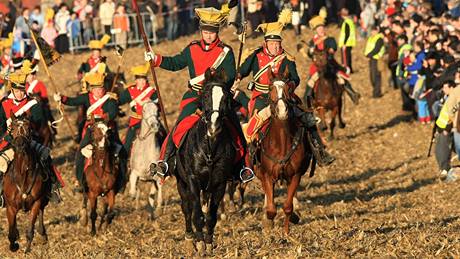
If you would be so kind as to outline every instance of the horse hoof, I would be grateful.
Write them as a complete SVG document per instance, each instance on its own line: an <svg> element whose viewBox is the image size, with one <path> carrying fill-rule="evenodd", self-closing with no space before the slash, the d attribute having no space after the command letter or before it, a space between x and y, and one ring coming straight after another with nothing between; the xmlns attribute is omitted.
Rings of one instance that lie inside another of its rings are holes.
<svg viewBox="0 0 460 259"><path fill-rule="evenodd" d="M29 244L25 250L25 252L26 254L31 252L31 248Z"/></svg>
<svg viewBox="0 0 460 259"><path fill-rule="evenodd" d="M264 219L263 222L263 227L264 231L271 231L273 228L274 224L273 220L268 219Z"/></svg>
<svg viewBox="0 0 460 259"><path fill-rule="evenodd" d="M195 249L193 242L193 239L187 239L186 237L185 243L185 247L184 247L188 256L191 257L192 257Z"/></svg>
<svg viewBox="0 0 460 259"><path fill-rule="evenodd" d="M90 235L94 237L96 234L96 230L91 230Z"/></svg>
<svg viewBox="0 0 460 259"><path fill-rule="evenodd" d="M202 257L206 255L206 247L204 241L200 241L198 242L197 242L196 246L197 252L200 257Z"/></svg>
<svg viewBox="0 0 460 259"><path fill-rule="evenodd" d="M158 207L154 210L154 214L157 216L161 216L163 213L163 209L159 207Z"/></svg>
<svg viewBox="0 0 460 259"><path fill-rule="evenodd" d="M207 243L205 244L206 248L206 252L209 257L213 252L213 244L211 243Z"/></svg>
<svg viewBox="0 0 460 259"><path fill-rule="evenodd" d="M88 223L88 216L85 209L82 209L80 212L80 225L84 227L86 227Z"/></svg>
<svg viewBox="0 0 460 259"><path fill-rule="evenodd" d="M344 123L340 123L339 126L339 128L343 128L342 129L346 127L346 124Z"/></svg>
<svg viewBox="0 0 460 259"><path fill-rule="evenodd" d="M15 242L15 243L10 244L9 249L11 250L9 251L16 252L19 248L19 244Z"/></svg>
<svg viewBox="0 0 460 259"><path fill-rule="evenodd" d="M300 218L296 213L292 213L290 216L289 221L294 224L298 224L300 222Z"/></svg>
<svg viewBox="0 0 460 259"><path fill-rule="evenodd" d="M334 140L334 136L328 136L327 139L328 143L330 141L333 141Z"/></svg>

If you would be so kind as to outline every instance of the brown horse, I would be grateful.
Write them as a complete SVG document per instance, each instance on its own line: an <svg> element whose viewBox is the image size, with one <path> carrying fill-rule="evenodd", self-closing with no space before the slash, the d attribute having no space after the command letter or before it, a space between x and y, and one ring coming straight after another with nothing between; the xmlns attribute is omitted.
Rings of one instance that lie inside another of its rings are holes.
<svg viewBox="0 0 460 259"><path fill-rule="evenodd" d="M257 177L261 180L263 189L265 194L266 210L267 219L264 223L265 228L271 228L276 214L276 208L274 200L274 190L275 184L278 180L282 179L287 182L287 197L284 203L283 209L285 214L284 227L285 234L289 232L289 222L298 222L298 217L293 210L293 200L302 175L304 175L310 164L312 157L306 136L305 127L300 127L293 111L295 105L291 100L291 89L287 82L289 72L287 68L283 76L274 78L269 72L272 82L269 92L269 101L271 113L271 117L266 131L259 141L259 145L257 154L258 160L254 167Z"/></svg>
<svg viewBox="0 0 460 259"><path fill-rule="evenodd" d="M30 146L32 131L31 122L25 117L16 117L12 114L12 122L10 128L10 133L13 139L12 144L15 153L14 158L7 171L4 177L4 195L6 202L6 209L9 227L9 232L8 236L10 243L9 247L11 251L17 251L20 245L16 242L19 238L19 233L17 228L16 215L21 209L25 212L30 211L30 225L26 233L27 241L26 253L31 251L31 246L34 235L35 222L38 216L39 220L38 233L44 237L47 242L47 235L43 220L44 210L49 201L49 197L51 192L51 183L49 180L48 170L44 169L38 156L34 156L34 151Z"/></svg>
<svg viewBox="0 0 460 259"><path fill-rule="evenodd" d="M90 203L91 233L94 237L96 233L97 205L97 198L100 196L105 197L104 202L103 213L99 227L99 230L105 221L109 226L114 218L114 212L113 210L115 201L116 189L116 181L119 171L118 165L114 162L115 160L113 152L110 147L108 128L107 123L103 121L96 122L92 118L90 122L91 138L91 142L93 149L92 155L90 163L84 172L87 185L87 189L84 194L84 202L83 206L84 210L83 219L83 225L87 225L87 217L86 206L88 199Z"/></svg>
<svg viewBox="0 0 460 259"><path fill-rule="evenodd" d="M41 143L45 146L51 148L53 144L53 140L54 136L53 137L53 132L50 125L46 124L43 124L37 131L40 139L40 143Z"/></svg>
<svg viewBox="0 0 460 259"><path fill-rule="evenodd" d="M334 139L334 130L336 123L336 117L338 116L340 128L344 128L345 124L342 117L342 112L343 106L342 97L344 89L337 82L337 77L335 71L328 66L328 60L327 53L323 51L316 51L313 55L313 61L318 69L319 78L314 89L314 96L313 105L321 121L319 126L322 131L327 130L326 119L326 113L330 111L330 116L331 120L329 124L330 134L328 139Z"/></svg>

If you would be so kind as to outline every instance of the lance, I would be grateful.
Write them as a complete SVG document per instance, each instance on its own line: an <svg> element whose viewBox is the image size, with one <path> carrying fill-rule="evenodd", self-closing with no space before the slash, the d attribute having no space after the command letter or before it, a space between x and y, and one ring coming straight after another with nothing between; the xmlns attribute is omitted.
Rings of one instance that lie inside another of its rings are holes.
<svg viewBox="0 0 460 259"><path fill-rule="evenodd" d="M242 55L243 50L246 37L246 35L247 21L244 21L242 25L242 29L241 33L239 33L240 44L239 49L238 57L237 62L237 76L239 77L240 68Z"/></svg>
<svg viewBox="0 0 460 259"><path fill-rule="evenodd" d="M44 67L46 73L50 81L52 86L55 93L59 92L57 87L52 77L48 68L48 65L45 58L44 57L41 49L35 36L35 32L29 27L29 28L31 35L33 41L35 45L40 56L40 58L43 62L42 63ZM75 133L72 127L68 118L64 113L61 102L59 102L58 105L58 109L64 120L65 120L72 135L72 136L76 134ZM53 125L61 121L62 119L62 118L54 122L52 122ZM26 23L28 24L28 22L26 19Z"/></svg>
<svg viewBox="0 0 460 259"><path fill-rule="evenodd" d="M161 116L164 122L166 130L169 132L169 129L166 117L166 115L165 111L160 92L160 89L158 84L154 66L154 60L149 60L150 66L150 70L152 75L158 98L158 102L160 106ZM151 47L148 38L145 33L142 19L136 0L132 0L132 6L133 8L136 12L136 14L139 30L142 36L144 44L144 46L147 52L151 52Z"/></svg>

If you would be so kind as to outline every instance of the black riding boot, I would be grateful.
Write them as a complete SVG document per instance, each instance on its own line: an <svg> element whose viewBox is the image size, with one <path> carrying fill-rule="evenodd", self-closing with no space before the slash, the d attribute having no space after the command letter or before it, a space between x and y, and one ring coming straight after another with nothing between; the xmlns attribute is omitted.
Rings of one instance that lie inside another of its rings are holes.
<svg viewBox="0 0 460 259"><path fill-rule="evenodd" d="M162 160L157 161L156 164L154 161L150 166L150 172L152 176L158 175L163 178L170 175L174 171L176 163L176 157L175 155L176 151L176 147L173 141L171 135L167 140L167 144L164 159Z"/></svg>
<svg viewBox="0 0 460 259"><path fill-rule="evenodd" d="M360 97L361 97L359 93L354 90L351 85L347 80L343 86L344 86L345 93L346 92L354 104L358 104L359 102Z"/></svg>
<svg viewBox="0 0 460 259"><path fill-rule="evenodd" d="M127 181L127 153L122 144L114 141L113 147L114 153L114 163L118 165L119 170L117 171L119 172L116 181L116 193L123 193L125 189Z"/></svg>
<svg viewBox="0 0 460 259"><path fill-rule="evenodd" d="M36 152L39 156L40 157L40 161L44 169L48 171L49 180L51 181L51 194L49 198L51 202L56 203L62 202L62 198L60 197L59 188L59 184L57 180L56 173L55 173L53 168L52 167L52 161L50 155L50 149L40 143L33 140L31 142L31 146Z"/></svg>
<svg viewBox="0 0 460 259"><path fill-rule="evenodd" d="M242 183L246 183L252 181L255 177L255 175L252 169L248 167L250 165L245 165L245 160L243 156L240 167L241 168L235 178L240 180ZM231 113L228 117L231 122L231 123L236 129L238 133L239 137L243 143L243 147L246 153L248 149L245 137L236 113Z"/></svg>
<svg viewBox="0 0 460 259"><path fill-rule="evenodd" d="M326 151L321 139L318 133L316 125L316 119L313 114L314 113L308 112L303 112L301 116L300 115L300 120L305 128L306 128L308 132L307 137L314 156L320 166L325 166L330 164L336 159Z"/></svg>

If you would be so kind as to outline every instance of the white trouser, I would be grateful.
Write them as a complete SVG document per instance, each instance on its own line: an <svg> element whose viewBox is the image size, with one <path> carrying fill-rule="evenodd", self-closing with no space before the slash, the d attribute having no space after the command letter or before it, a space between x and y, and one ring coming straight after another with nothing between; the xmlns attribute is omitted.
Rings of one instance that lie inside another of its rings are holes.
<svg viewBox="0 0 460 259"><path fill-rule="evenodd" d="M7 171L9 163L13 160L14 156L14 152L13 148L9 148L5 150L4 150L0 156L0 173L4 173Z"/></svg>

